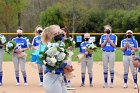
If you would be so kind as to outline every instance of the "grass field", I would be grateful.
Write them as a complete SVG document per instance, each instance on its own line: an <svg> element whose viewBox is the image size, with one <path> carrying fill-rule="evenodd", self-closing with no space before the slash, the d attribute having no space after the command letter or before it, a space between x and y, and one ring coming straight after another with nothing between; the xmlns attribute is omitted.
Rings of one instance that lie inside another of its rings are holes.
<svg viewBox="0 0 140 93"><path fill-rule="evenodd" d="M102 52L100 48L98 48L96 52L93 53L93 59L95 62L103 60L102 59ZM116 56L116 61L122 61L122 58L123 54L121 50L119 49L121 48L117 48L115 52ZM5 53L4 60L5 61L11 61L12 59L12 55L10 54ZM79 48L77 48L74 50L74 54L72 59L73 61L77 61L78 60L74 57L79 54ZM30 61L31 59L31 53L34 51L31 49L27 51L26 50L27 56L27 61ZM138 55L138 51L136 54Z"/></svg>

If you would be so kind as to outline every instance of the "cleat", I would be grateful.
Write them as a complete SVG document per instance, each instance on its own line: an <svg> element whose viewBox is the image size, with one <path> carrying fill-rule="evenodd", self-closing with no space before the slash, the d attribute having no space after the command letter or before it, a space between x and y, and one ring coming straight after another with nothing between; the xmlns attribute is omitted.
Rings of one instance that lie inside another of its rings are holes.
<svg viewBox="0 0 140 93"><path fill-rule="evenodd" d="M124 82L123 88L128 88L127 84L125 83Z"/></svg>

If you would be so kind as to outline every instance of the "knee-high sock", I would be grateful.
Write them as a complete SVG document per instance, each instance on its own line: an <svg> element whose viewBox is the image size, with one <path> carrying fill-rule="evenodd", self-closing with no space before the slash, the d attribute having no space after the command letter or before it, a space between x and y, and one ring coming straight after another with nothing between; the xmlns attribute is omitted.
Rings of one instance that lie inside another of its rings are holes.
<svg viewBox="0 0 140 93"><path fill-rule="evenodd" d="M114 80L114 72L110 72L111 82L112 84Z"/></svg>
<svg viewBox="0 0 140 93"><path fill-rule="evenodd" d="M104 72L104 82L107 83L108 83L108 72Z"/></svg>
<svg viewBox="0 0 140 93"><path fill-rule="evenodd" d="M2 83L2 78L3 74L4 73L0 72L0 83Z"/></svg>
<svg viewBox="0 0 140 93"><path fill-rule="evenodd" d="M86 83L85 82L85 73L82 73L82 84Z"/></svg>
<svg viewBox="0 0 140 93"><path fill-rule="evenodd" d="M27 82L26 72L24 71L22 71L23 79L24 79L24 83L28 83Z"/></svg>
<svg viewBox="0 0 140 93"><path fill-rule="evenodd" d="M92 83L92 78L93 80L92 73L89 73L89 80L91 85Z"/></svg>
<svg viewBox="0 0 140 93"><path fill-rule="evenodd" d="M19 71L15 71L16 79L18 84L20 82L19 77Z"/></svg>
<svg viewBox="0 0 140 93"><path fill-rule="evenodd" d="M39 73L40 81L41 82L43 82L43 73Z"/></svg>
<svg viewBox="0 0 140 93"><path fill-rule="evenodd" d="M133 75L134 84L135 82L137 85L137 75Z"/></svg>
<svg viewBox="0 0 140 93"><path fill-rule="evenodd" d="M127 83L128 78L128 74L124 74L124 83Z"/></svg>

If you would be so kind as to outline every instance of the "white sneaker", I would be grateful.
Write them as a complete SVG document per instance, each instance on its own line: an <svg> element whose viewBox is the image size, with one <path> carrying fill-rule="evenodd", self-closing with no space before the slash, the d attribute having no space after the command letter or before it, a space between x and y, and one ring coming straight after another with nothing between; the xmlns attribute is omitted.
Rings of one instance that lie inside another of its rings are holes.
<svg viewBox="0 0 140 93"><path fill-rule="evenodd" d="M2 83L0 83L0 86L2 86Z"/></svg>
<svg viewBox="0 0 140 93"><path fill-rule="evenodd" d="M28 86L28 83L24 83L24 86Z"/></svg>
<svg viewBox="0 0 140 93"><path fill-rule="evenodd" d="M103 89L104 88L108 88L108 83L104 83Z"/></svg>
<svg viewBox="0 0 140 93"><path fill-rule="evenodd" d="M137 85L138 84L134 83L134 89L137 89Z"/></svg>
<svg viewBox="0 0 140 93"><path fill-rule="evenodd" d="M20 83L16 83L16 86L20 86Z"/></svg>
<svg viewBox="0 0 140 93"><path fill-rule="evenodd" d="M71 87L71 84L69 83L66 84L67 87Z"/></svg>
<svg viewBox="0 0 140 93"><path fill-rule="evenodd" d="M113 88L113 83L110 83L110 88Z"/></svg>
<svg viewBox="0 0 140 93"><path fill-rule="evenodd" d="M43 86L43 82L40 82L40 86Z"/></svg>
<svg viewBox="0 0 140 93"><path fill-rule="evenodd" d="M123 88L128 88L128 85L125 83L124 82Z"/></svg>

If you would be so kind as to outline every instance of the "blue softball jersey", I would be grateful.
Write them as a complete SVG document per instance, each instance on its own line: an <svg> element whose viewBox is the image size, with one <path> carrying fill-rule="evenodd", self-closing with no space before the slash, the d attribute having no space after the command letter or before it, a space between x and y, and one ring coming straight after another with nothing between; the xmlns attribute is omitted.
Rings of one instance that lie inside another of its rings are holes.
<svg viewBox="0 0 140 93"><path fill-rule="evenodd" d="M16 37L11 40L17 43L15 50L16 49L28 48L29 47L25 38L21 37L21 38Z"/></svg>
<svg viewBox="0 0 140 93"><path fill-rule="evenodd" d="M85 53L86 51L86 45L90 43L89 42L85 42L85 41L81 43L80 46L80 53ZM91 57L93 55L89 53L86 57Z"/></svg>
<svg viewBox="0 0 140 93"><path fill-rule="evenodd" d="M40 36L36 36L33 38L32 45L35 46L39 46L41 42L41 37Z"/></svg>
<svg viewBox="0 0 140 93"><path fill-rule="evenodd" d="M133 39L129 40L127 39L123 39L121 42L121 48L123 48L127 42L129 42L131 47L133 47L138 48L138 44L137 40ZM122 53L125 55L131 55L131 48L129 47L127 47L125 51Z"/></svg>
<svg viewBox="0 0 140 93"><path fill-rule="evenodd" d="M114 52L115 50L115 48L109 43L111 42L107 42L106 44L102 49L102 51L110 52ZM114 34L110 34L110 36L109 36L111 41L116 45L117 45L117 36ZM105 42L107 35L108 34L103 34L100 39L99 45L100 43L100 45Z"/></svg>

